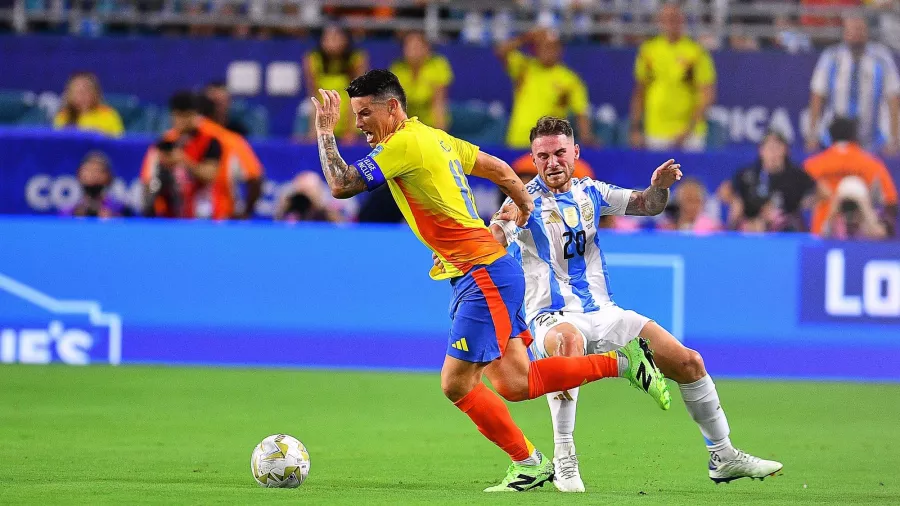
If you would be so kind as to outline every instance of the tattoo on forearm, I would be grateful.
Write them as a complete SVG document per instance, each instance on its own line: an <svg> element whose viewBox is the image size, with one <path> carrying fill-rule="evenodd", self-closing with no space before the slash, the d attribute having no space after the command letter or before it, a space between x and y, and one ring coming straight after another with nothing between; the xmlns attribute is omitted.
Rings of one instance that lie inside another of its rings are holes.
<svg viewBox="0 0 900 506"><path fill-rule="evenodd" d="M327 183L333 190L337 190L344 195L351 196L365 191L366 187L365 183L357 171L343 160L338 151L336 137L332 134L323 134L318 136L319 157Z"/></svg>
<svg viewBox="0 0 900 506"><path fill-rule="evenodd" d="M665 208L669 197L669 189L661 188L650 186L642 192L633 191L626 208L626 214L634 216L652 216L660 214Z"/></svg>

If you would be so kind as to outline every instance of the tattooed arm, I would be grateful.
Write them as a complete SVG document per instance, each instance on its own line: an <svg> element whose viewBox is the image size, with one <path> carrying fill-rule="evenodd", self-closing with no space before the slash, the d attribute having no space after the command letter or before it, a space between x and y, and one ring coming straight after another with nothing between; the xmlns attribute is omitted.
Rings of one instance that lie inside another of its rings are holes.
<svg viewBox="0 0 900 506"><path fill-rule="evenodd" d="M334 133L334 129L340 118L340 96L335 90L319 90L323 99L321 103L313 96L312 101L316 110L316 116L315 123L320 161L322 166L323 173L334 197L339 198L349 198L355 195L366 191L367 187L363 178L354 166L347 164L340 155Z"/></svg>
<svg viewBox="0 0 900 506"><path fill-rule="evenodd" d="M333 196L340 199L349 198L367 190L365 182L355 167L346 163L341 157L337 147L337 142L333 133L321 133L317 135L319 156L325 178L331 190Z"/></svg>
<svg viewBox="0 0 900 506"><path fill-rule="evenodd" d="M642 191L633 191L626 208L626 215L635 216L654 216L660 214L666 207L670 193L668 188L659 188L651 186Z"/></svg>
<svg viewBox="0 0 900 506"><path fill-rule="evenodd" d="M660 214L665 208L669 197L669 188L683 176L680 168L680 164L676 164L674 160L670 159L654 171L651 180L651 185L642 192L633 191L626 208L626 215L639 216L651 216Z"/></svg>

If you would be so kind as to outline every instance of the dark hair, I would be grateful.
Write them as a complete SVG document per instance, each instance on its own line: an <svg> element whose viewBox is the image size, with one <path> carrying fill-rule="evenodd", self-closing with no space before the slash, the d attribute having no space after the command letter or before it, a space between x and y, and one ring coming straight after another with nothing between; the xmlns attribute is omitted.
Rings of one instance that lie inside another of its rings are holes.
<svg viewBox="0 0 900 506"><path fill-rule="evenodd" d="M163 139L157 142L155 146L156 146L157 150L163 153L170 153L174 150L176 146L175 142Z"/></svg>
<svg viewBox="0 0 900 506"><path fill-rule="evenodd" d="M206 90L222 88L227 89L227 85L225 81L223 80L214 80L207 83L207 84L204 88L205 92Z"/></svg>
<svg viewBox="0 0 900 506"><path fill-rule="evenodd" d="M204 94L195 96L195 110L200 114L208 118L211 118L215 116L215 103L209 98Z"/></svg>
<svg viewBox="0 0 900 506"><path fill-rule="evenodd" d="M317 38L317 51L322 59L323 71L325 73L349 74L351 70L351 61L355 50L352 37L349 31L332 21L329 21L322 29ZM337 29L343 34L347 41L346 46L341 54L334 56L328 55L325 51L322 42L325 32L329 29Z"/></svg>
<svg viewBox="0 0 900 506"><path fill-rule="evenodd" d="M533 142L537 137L563 135L570 138L574 138L574 130L568 120L550 116L543 116L538 121L536 125L530 130L530 142Z"/></svg>
<svg viewBox="0 0 900 506"><path fill-rule="evenodd" d="M857 141L857 125L856 120L845 117L836 117L831 124L829 128L829 132L832 142L851 141Z"/></svg>
<svg viewBox="0 0 900 506"><path fill-rule="evenodd" d="M102 151L98 150L92 150L85 155L82 159L78 170L80 171L83 165L90 161L96 161L102 165L108 177L106 185L108 186L114 179L115 176L112 167L109 157Z"/></svg>
<svg viewBox="0 0 900 506"><path fill-rule="evenodd" d="M172 95L169 101L169 110L175 112L198 112L198 105L197 96L193 93L189 91L180 91Z"/></svg>
<svg viewBox="0 0 900 506"><path fill-rule="evenodd" d="M350 98L372 96L375 100L384 101L393 98L398 100L403 110L406 111L407 107L407 101L406 94L396 75L387 70L381 69L373 69L361 76L354 79L346 89Z"/></svg>
<svg viewBox="0 0 900 506"><path fill-rule="evenodd" d="M768 129L762 138L760 145L764 143L771 137L773 137L781 143L786 146L790 145L784 133L779 130L775 129Z"/></svg>

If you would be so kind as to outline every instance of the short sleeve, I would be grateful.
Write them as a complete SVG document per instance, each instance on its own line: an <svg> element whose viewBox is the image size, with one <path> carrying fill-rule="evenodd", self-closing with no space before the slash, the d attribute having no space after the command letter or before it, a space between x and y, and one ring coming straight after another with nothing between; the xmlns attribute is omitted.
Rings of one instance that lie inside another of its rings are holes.
<svg viewBox="0 0 900 506"><path fill-rule="evenodd" d="M507 55L506 66L507 72L514 81L521 78L528 64L528 57L520 51L512 51Z"/></svg>
<svg viewBox="0 0 900 506"><path fill-rule="evenodd" d="M401 176L411 170L417 157L421 161L421 156L410 135L394 134L374 148L368 155L354 163L353 166L362 177L369 192L384 184L387 180Z"/></svg>
<svg viewBox="0 0 900 506"><path fill-rule="evenodd" d="M626 209L631 196L634 190L629 189L625 189L599 181L593 180L588 180L589 188L591 188L591 196L595 199L595 203L600 209L598 216L614 215L621 216L626 214Z"/></svg>
<svg viewBox="0 0 900 506"><path fill-rule="evenodd" d="M814 93L824 96L828 94L829 75L831 66L834 64L834 58L833 49L828 49L820 55L818 60L811 79L810 90Z"/></svg>
<svg viewBox="0 0 900 506"><path fill-rule="evenodd" d="M716 73L714 63L709 53L701 47L699 50L699 56L696 67L696 71L694 76L695 84L699 86L707 86L716 82Z"/></svg>
<svg viewBox="0 0 900 506"><path fill-rule="evenodd" d="M570 99L571 112L577 115L582 115L587 113L589 105L589 100L587 87L580 77L573 72L572 75L572 87Z"/></svg>
<svg viewBox="0 0 900 506"><path fill-rule="evenodd" d="M634 78L639 83L645 84L650 81L651 75L650 62L648 56L648 45L645 43L640 46L635 62L634 71Z"/></svg>
<svg viewBox="0 0 900 506"><path fill-rule="evenodd" d="M467 175L471 174L475 164L480 148L477 146L461 139L452 136L448 136L453 144L453 148L457 153L464 172Z"/></svg>
<svg viewBox="0 0 900 506"><path fill-rule="evenodd" d="M443 56L437 56L434 60L434 84L437 86L448 86L454 81L454 75L449 61Z"/></svg>
<svg viewBox="0 0 900 506"><path fill-rule="evenodd" d="M881 163L877 161L875 169L875 180L882 194L884 200L884 204L889 205L898 205L898 196L896 187L892 178L886 167Z"/></svg>

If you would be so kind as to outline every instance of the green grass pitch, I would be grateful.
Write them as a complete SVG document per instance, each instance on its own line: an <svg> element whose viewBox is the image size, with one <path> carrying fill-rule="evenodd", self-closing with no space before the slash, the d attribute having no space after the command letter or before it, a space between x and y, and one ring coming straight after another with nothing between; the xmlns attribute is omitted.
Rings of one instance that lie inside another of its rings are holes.
<svg viewBox="0 0 900 506"><path fill-rule="evenodd" d="M587 494L563 495L550 486L523 494L486 495L480 490L501 480L508 462L440 393L438 374L403 374L314 371L140 367L61 367L0 366L0 504L122 504L145 503L194 504L408 504L412 503L589 504L900 504L900 385L745 381L718 381L719 391L731 423L733 440L742 449L786 463L783 474L763 482L744 480L716 486L706 476L706 455L699 432L686 413L676 387L671 411L662 413L649 398L618 380L606 380L582 389L576 434ZM312 463L309 479L299 490L259 489L249 472L249 455L265 435L286 432L301 439L310 450ZM512 413L532 441L546 452L552 452L552 433L545 399L513 405Z"/></svg>

